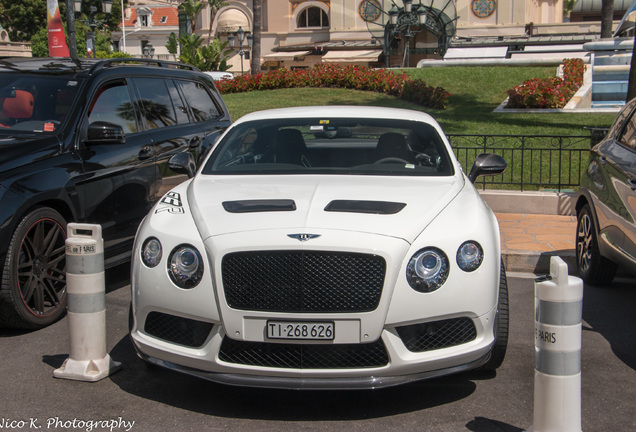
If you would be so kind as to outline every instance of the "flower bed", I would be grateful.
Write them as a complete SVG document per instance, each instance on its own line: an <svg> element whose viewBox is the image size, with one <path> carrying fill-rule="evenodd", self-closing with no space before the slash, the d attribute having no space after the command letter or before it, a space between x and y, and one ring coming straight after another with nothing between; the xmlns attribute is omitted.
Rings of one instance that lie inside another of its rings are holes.
<svg viewBox="0 0 636 432"><path fill-rule="evenodd" d="M583 84L583 77L585 70L585 66L582 59L566 59L563 63L563 77L556 77L541 79L531 79L516 87L507 91L509 98L506 108L563 108L572 97Z"/></svg>
<svg viewBox="0 0 636 432"><path fill-rule="evenodd" d="M403 72L397 73L384 69L372 69L360 66L329 64L320 64L311 69L290 71L285 69L280 69L263 74L247 75L242 75L230 80L222 80L216 82L217 87L221 93L234 93L261 90L301 87L326 87L345 88L368 91L373 91L390 95L430 108L443 109L447 106L450 94L444 88L428 86L424 81L412 78Z"/></svg>

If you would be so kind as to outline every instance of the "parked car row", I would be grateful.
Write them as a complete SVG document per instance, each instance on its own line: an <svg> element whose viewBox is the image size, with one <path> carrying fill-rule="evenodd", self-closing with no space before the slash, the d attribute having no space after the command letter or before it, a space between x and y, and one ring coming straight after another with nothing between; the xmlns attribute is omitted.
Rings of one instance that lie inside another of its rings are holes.
<svg viewBox="0 0 636 432"><path fill-rule="evenodd" d="M498 155L481 154L465 175L437 121L422 112L372 107L308 107L254 112L233 123L212 79L232 79L204 73L180 63L135 59L88 60L50 59L0 59L0 326L30 329L42 328L62 317L66 306L65 259L66 224L71 221L100 224L105 242L105 268L132 260L131 338L140 357L152 363L221 383L282 388L377 388L471 369L496 370L506 356L508 328L508 295L497 221L472 184L478 176L500 174L507 165ZM577 268L584 281L601 285L612 280L619 266L636 270L636 101L631 101L619 115L605 139L593 148L577 202Z"/></svg>

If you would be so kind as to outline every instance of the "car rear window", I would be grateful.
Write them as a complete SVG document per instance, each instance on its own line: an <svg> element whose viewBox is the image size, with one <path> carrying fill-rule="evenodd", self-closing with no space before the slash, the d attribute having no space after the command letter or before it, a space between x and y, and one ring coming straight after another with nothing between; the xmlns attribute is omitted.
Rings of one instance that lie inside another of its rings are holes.
<svg viewBox="0 0 636 432"><path fill-rule="evenodd" d="M79 80L56 76L42 76L23 74L0 74L0 131L39 133L53 133L58 130L67 117L75 101L80 85Z"/></svg>
<svg viewBox="0 0 636 432"><path fill-rule="evenodd" d="M216 147L203 170L203 174L314 174L319 173L336 174L440 176L453 174L453 169L445 145L434 127L428 123L409 121L377 119L343 118L309 118L305 119L287 119L245 122L233 127Z"/></svg>

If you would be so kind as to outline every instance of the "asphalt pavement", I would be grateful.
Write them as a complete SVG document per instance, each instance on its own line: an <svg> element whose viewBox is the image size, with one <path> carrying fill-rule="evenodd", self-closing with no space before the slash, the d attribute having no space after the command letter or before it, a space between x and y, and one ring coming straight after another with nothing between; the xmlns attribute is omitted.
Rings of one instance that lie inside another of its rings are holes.
<svg viewBox="0 0 636 432"><path fill-rule="evenodd" d="M85 382L54 378L53 371L60 367L69 354L68 318L45 329L29 332L0 330L2 365L0 369L0 430L57 431L300 431L425 431L522 432L533 424L534 332L534 275L508 272L511 320L508 353L502 366L495 375L472 372L375 391L284 391L223 386L167 370L147 365L136 356L127 334L130 293L127 266L106 273L107 349L113 360L123 363L120 371L97 382ZM584 431L636 431L636 414L632 408L636 396L636 325L633 312L636 307L634 280L620 279L606 287L586 286L583 310L582 363L582 422Z"/></svg>

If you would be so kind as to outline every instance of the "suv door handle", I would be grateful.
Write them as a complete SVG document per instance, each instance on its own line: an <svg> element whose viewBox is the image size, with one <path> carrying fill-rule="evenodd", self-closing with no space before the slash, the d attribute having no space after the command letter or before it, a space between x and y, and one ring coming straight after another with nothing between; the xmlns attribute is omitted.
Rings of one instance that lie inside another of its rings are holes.
<svg viewBox="0 0 636 432"><path fill-rule="evenodd" d="M148 146L144 146L141 150L138 155L139 160L143 160L151 158L153 155L153 151L152 147Z"/></svg>

